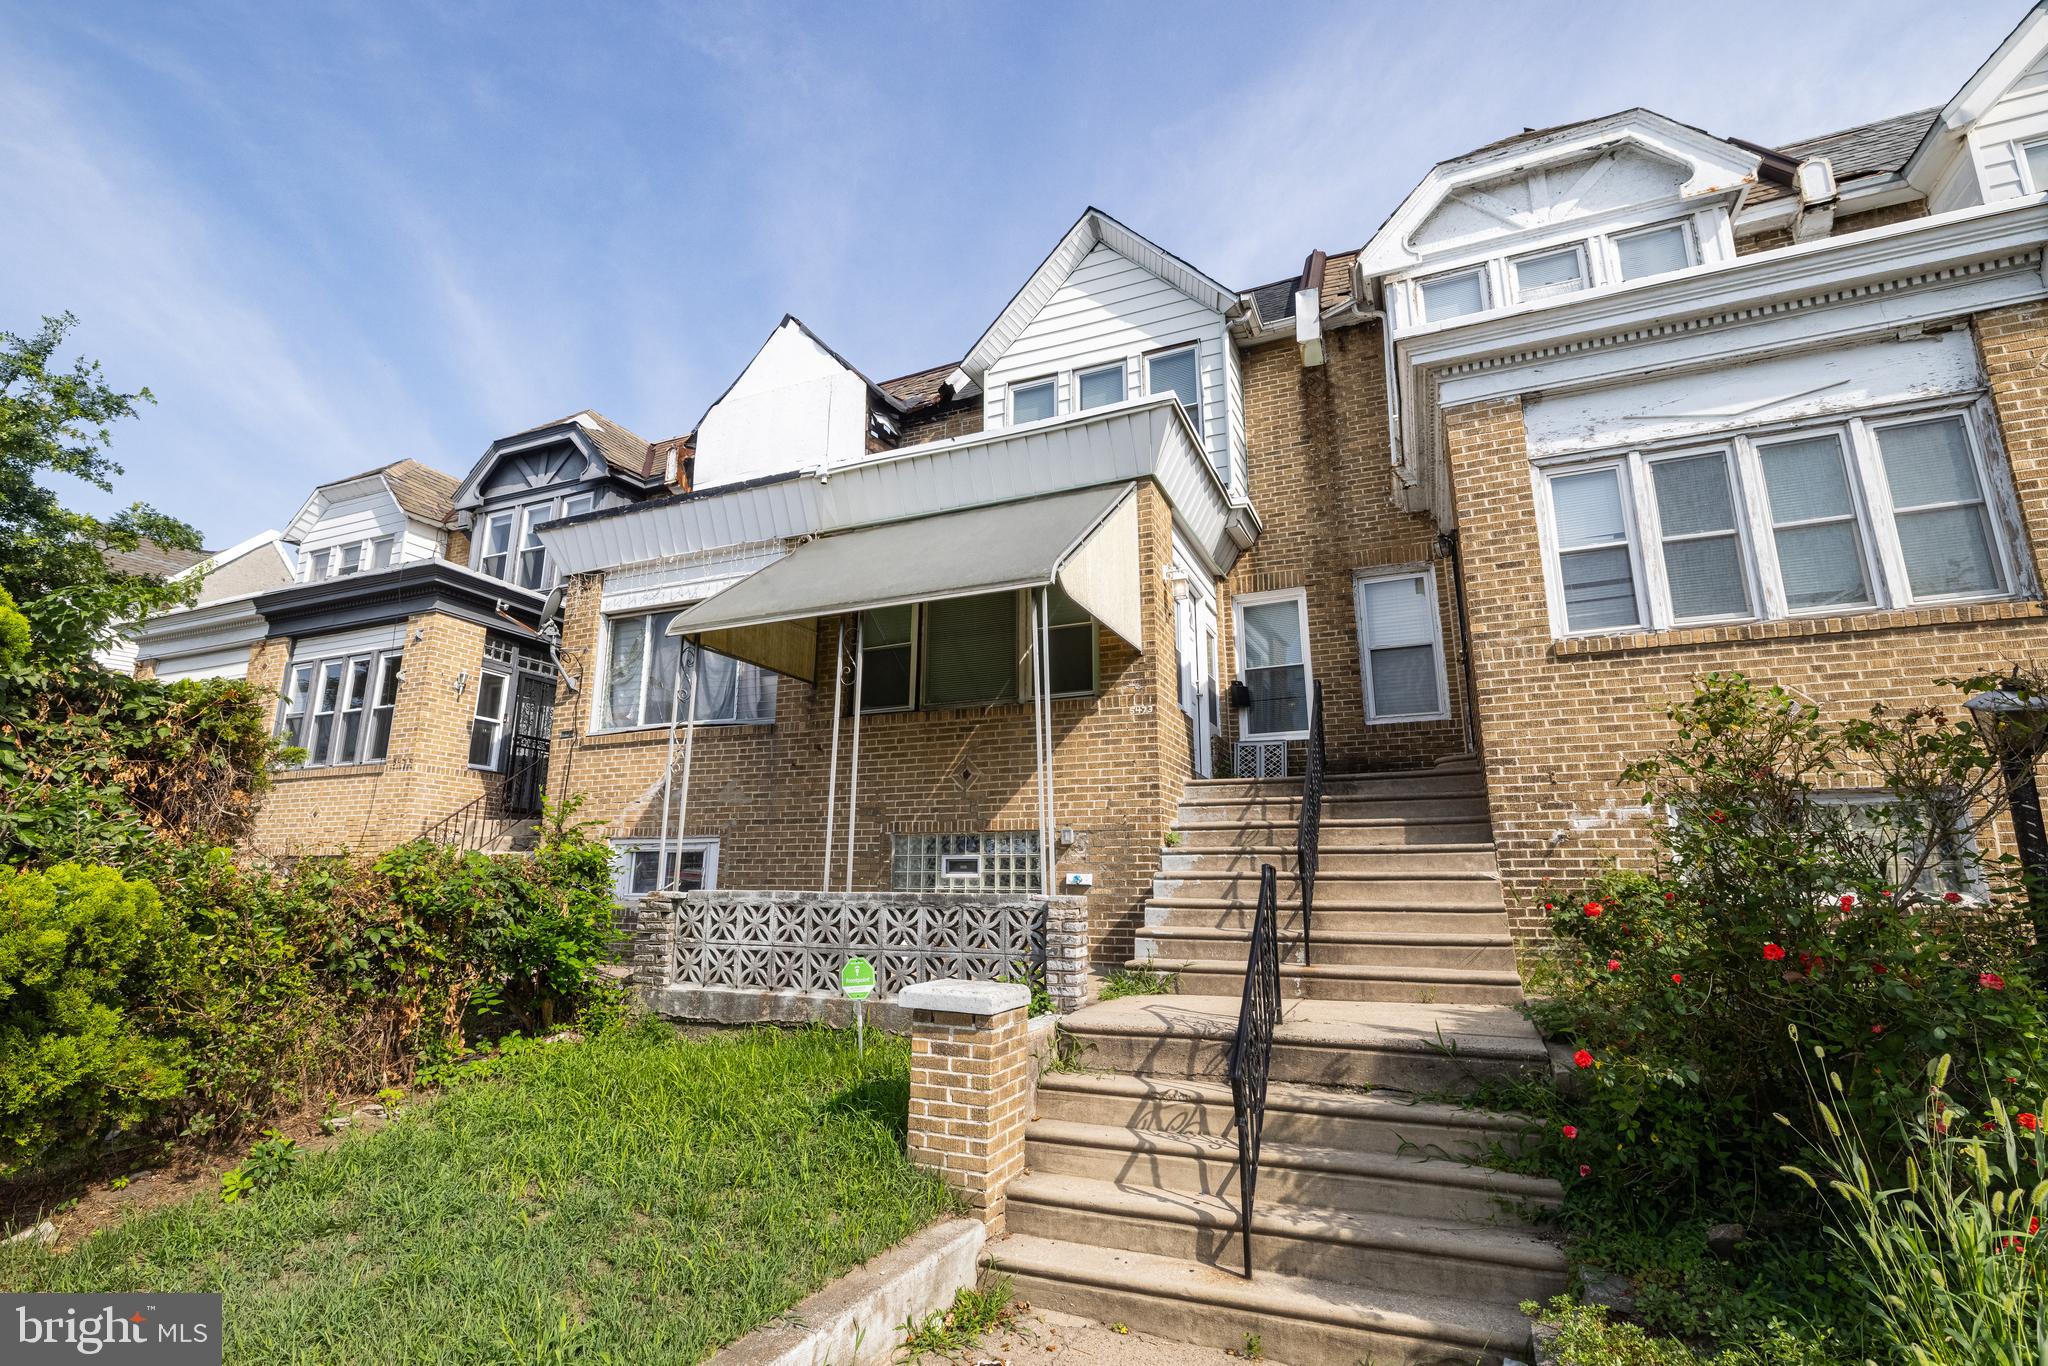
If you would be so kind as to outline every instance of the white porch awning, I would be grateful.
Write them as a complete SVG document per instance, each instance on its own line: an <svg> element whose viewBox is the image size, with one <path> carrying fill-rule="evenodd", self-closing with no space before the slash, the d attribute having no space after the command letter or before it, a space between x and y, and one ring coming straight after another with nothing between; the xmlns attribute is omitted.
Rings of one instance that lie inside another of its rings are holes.
<svg viewBox="0 0 2048 1366"><path fill-rule="evenodd" d="M1124 483L847 530L799 545L793 552L675 616L668 634L697 637L706 648L813 683L817 666L816 624L819 619L892 606L1058 585L1085 611L1135 648L1143 650L1136 485Z"/></svg>

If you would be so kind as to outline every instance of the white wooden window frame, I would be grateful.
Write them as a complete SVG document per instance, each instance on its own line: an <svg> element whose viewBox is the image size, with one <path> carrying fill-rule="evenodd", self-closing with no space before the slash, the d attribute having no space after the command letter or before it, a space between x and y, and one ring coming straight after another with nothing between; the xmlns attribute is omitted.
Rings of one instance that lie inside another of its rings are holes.
<svg viewBox="0 0 2048 1366"><path fill-rule="evenodd" d="M1515 302L1529 302L1585 292L1597 283L1586 241L1556 243L1516 254L1506 260L1505 277ZM1579 274L1577 284L1556 284L1528 289L1521 284L1520 267L1524 262L1572 253L1577 261Z"/></svg>
<svg viewBox="0 0 2048 1366"><path fill-rule="evenodd" d="M1815 618L1916 607L2009 600L2035 591L2020 547L2023 528L1988 398L1978 397L1886 405L1849 415L1766 424L1706 440L1693 436L1631 450L1551 457L1532 463L1533 488L1553 637L1559 639L1677 629L1731 622ZM1885 429L1947 418L1960 418L1984 502L2002 587L1994 591L1913 596L1877 435ZM1871 602L1859 605L1828 604L1794 611L1789 605L1778 561L1759 449L1771 444L1827 435L1841 441ZM1662 539L1649 468L1658 462L1718 451L1727 452L1737 509L1737 532L1752 611L1744 615L1677 619L1671 607L1661 551ZM1574 630L1566 622L1551 479L1606 468L1618 469L1637 601L1637 625Z"/></svg>
<svg viewBox="0 0 2048 1366"><path fill-rule="evenodd" d="M1496 279L1495 257L1415 277L1411 283L1411 294L1418 323L1425 325L1449 320L1432 317L1429 312L1426 296L1426 287L1433 283L1475 273L1481 282L1481 302L1478 308L1467 312L1450 315L1454 318L1474 317L1493 309L1501 295L1500 282Z"/></svg>
<svg viewBox="0 0 2048 1366"><path fill-rule="evenodd" d="M1405 565L1358 569L1353 575L1353 606L1367 725L1400 724L1448 720L1451 714L1441 616L1434 566L1419 562ZM1379 714L1374 697L1364 589L1371 584L1419 579L1423 582L1431 630L1430 634L1437 695L1436 706L1428 712Z"/></svg>
<svg viewBox="0 0 2048 1366"><path fill-rule="evenodd" d="M1203 349L1199 340L1190 340L1144 352L1139 358L1139 367L1146 397L1155 397L1173 390L1154 390L1152 386L1152 366L1155 361L1186 353L1191 354L1194 360L1195 400L1191 408L1186 404L1182 405L1197 433L1205 437L1203 420L1204 402Z"/></svg>
<svg viewBox="0 0 2048 1366"><path fill-rule="evenodd" d="M1235 595L1232 602L1235 678L1246 682L1247 672L1244 644L1245 637L1243 615L1246 607L1278 602L1293 602L1296 606L1302 628L1302 664L1304 679L1304 699L1312 699L1315 677L1306 590L1301 587ZM1246 709L1238 738L1248 741L1306 740L1309 736L1306 728L1282 732L1255 732L1248 729L1250 712Z"/></svg>
<svg viewBox="0 0 2048 1366"><path fill-rule="evenodd" d="M309 754L299 769L351 767L385 762L386 756L368 757L377 708L374 704L385 671L402 669L402 649L380 650L357 650L342 654L293 658L288 665L273 735L283 738L293 717L292 706L297 679L303 671L309 678L303 704L300 745ZM368 666L360 713L361 725L352 754L336 757L345 718L349 712L354 665L361 661ZM340 666L340 687L333 712L318 712L319 689L329 665ZM315 754L311 743L316 715L327 715L332 723L324 753Z"/></svg>
<svg viewBox="0 0 2048 1366"><path fill-rule="evenodd" d="M1073 373L1073 411L1077 413L1095 408L1113 406L1129 399L1131 392L1130 359L1128 355L1112 361L1076 367ZM1083 407L1082 386L1086 378L1113 371L1117 374L1120 386L1119 398L1106 403Z"/></svg>
<svg viewBox="0 0 2048 1366"><path fill-rule="evenodd" d="M2013 141L2012 146L2014 160L2028 195L2041 193L2048 188L2037 181L2028 154L2034 148L2048 148L2048 137L2030 137Z"/></svg>
<svg viewBox="0 0 2048 1366"><path fill-rule="evenodd" d="M1679 230L1686 254L1686 263L1677 270L1689 269L1701 263L1701 246L1698 227L1691 216L1662 220L1662 221L1608 234L1603 237L1601 253L1606 279L1618 283L1654 279L1677 271L1661 272L1630 277L1624 275L1620 260L1620 243L1628 239L1675 229Z"/></svg>
<svg viewBox="0 0 2048 1366"><path fill-rule="evenodd" d="M510 583L519 548L520 517L518 508L500 508L492 510L479 520L472 556L472 567L486 576ZM493 538L491 529L502 521L507 525L506 549L503 553L505 562L500 571L493 571L486 562L495 556L488 548Z"/></svg>
<svg viewBox="0 0 2048 1366"><path fill-rule="evenodd" d="M1021 425L1015 414L1015 396L1022 391L1049 386L1052 394L1052 411L1048 418L1040 419L1030 419L1025 421L1048 421L1060 416L1060 391L1059 376L1055 373L1005 383L1005 401L1008 417L1007 426Z"/></svg>
<svg viewBox="0 0 2048 1366"><path fill-rule="evenodd" d="M588 725L590 734L615 734L654 729L665 730L670 723L665 720L647 720L648 691L657 642L648 625L660 614L684 610L690 603L651 610L608 614L601 618L596 679ZM609 716L609 677L614 638L614 625L639 620L645 635L635 713L641 719L629 724L613 724ZM772 715L768 720L740 719L737 715L737 684L735 690L735 715L724 717L697 716L696 723L701 726L749 725L768 726L775 724ZM757 669L755 665L735 660L736 668ZM679 724L690 719L685 715L678 718Z"/></svg>
<svg viewBox="0 0 2048 1366"><path fill-rule="evenodd" d="M496 772L500 770L505 748L505 737L516 681L516 672L487 666L479 668L472 707L472 726L465 736L466 742L473 742L475 723L482 722L492 725L492 746L489 760L481 764L470 761L467 765L470 770ZM481 710L485 689L484 680L491 677L500 679L499 703L496 715L487 715Z"/></svg>
<svg viewBox="0 0 2048 1366"><path fill-rule="evenodd" d="M912 619L910 648L910 700L906 705L881 707L864 704L861 709L864 716L924 710L959 710L956 705L930 703L923 698L923 667L930 648L927 640L928 618L923 604L911 604ZM1017 619L1016 643L1019 677L1016 701L1029 701L1037 695L1029 663L1031 606L1036 600L1036 590L1018 590L1016 607ZM1051 692L1052 699L1093 697L1100 694L1101 680L1099 623L1092 617L1085 621L1052 626L1053 633L1087 631L1090 657L1090 683L1086 689ZM1009 699L979 705L999 705ZM902 644L882 648L903 649Z"/></svg>
<svg viewBox="0 0 2048 1366"><path fill-rule="evenodd" d="M614 891L618 901L629 904L638 903L648 892L634 889L635 855L645 853L657 853L663 845L659 839L635 838L609 841L614 854ZM667 843L668 851L679 865L682 854L697 853L702 855L702 890L715 890L718 885L718 864L721 840L717 837L683 837L670 839ZM663 870L656 869L657 885Z"/></svg>

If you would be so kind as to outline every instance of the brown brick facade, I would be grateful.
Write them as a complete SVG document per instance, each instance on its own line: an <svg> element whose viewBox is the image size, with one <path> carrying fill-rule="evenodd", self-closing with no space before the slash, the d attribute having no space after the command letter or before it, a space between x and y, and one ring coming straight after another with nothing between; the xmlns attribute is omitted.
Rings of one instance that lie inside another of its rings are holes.
<svg viewBox="0 0 2048 1366"><path fill-rule="evenodd" d="M1545 881L1585 878L1613 860L1641 858L1650 848L1638 795L1618 784L1619 771L1669 734L1663 710L1707 673L1733 671L1787 687L1843 718L1880 701L1898 707L1953 699L1933 681L2042 657L2048 625L2040 601L2002 602L1561 641L1551 638L1531 474L1519 401L1508 400L1447 411L1445 446L1463 540L1481 738L1500 863L1518 933L1535 934L1542 920L1532 909ZM2048 306L2035 304L1984 315L1974 320L1980 349L2024 514L2036 575L2048 527Z"/></svg>
<svg viewBox="0 0 2048 1366"><path fill-rule="evenodd" d="M382 763L293 770L277 774L248 841L256 851L277 857L354 850L375 852L417 837L426 825L456 811L483 794L488 776L467 766L469 735L486 634L482 626L441 613L426 613L407 621L401 681L395 704L388 758ZM282 694L292 641L280 638L263 641L252 650L248 679L272 698Z"/></svg>
<svg viewBox="0 0 2048 1366"><path fill-rule="evenodd" d="M1448 562L1437 556L1435 527L1429 515L1404 512L1395 505L1379 322L1329 332L1325 365L1304 368L1295 347L1284 342L1251 349L1243 357L1251 502L1262 520L1261 538L1234 569L1221 608L1225 680L1237 674L1230 594L1299 587L1307 594L1311 663L1326 692L1326 739L1330 764L1336 770L1422 766L1465 749L1455 585ZM1353 587L1356 570L1434 564L1452 715L1448 721L1367 725Z"/></svg>
<svg viewBox="0 0 2048 1366"><path fill-rule="evenodd" d="M1098 633L1100 693L1053 703L1055 827L1074 832L1074 842L1059 850L1059 872L1091 872L1096 880L1088 895L1091 954L1096 962L1125 960L1188 766L1186 721L1177 704L1171 591L1163 573L1170 551L1170 509L1155 485L1140 483L1140 566L1147 649L1141 654L1104 630ZM719 839L719 883L728 888L800 888L818 886L824 870L824 835L832 727L832 666L837 625L827 621L819 629L819 687L780 679L774 725L699 727L692 757L686 836ZM1010 702L981 708L868 715L862 719L853 889L888 889L892 834L1037 829L1032 706ZM669 733L661 727L593 734L590 729L599 650L601 574L572 580L564 616L564 658L582 686L557 693L556 739L550 792L586 794L582 816L601 821L609 838L654 838L661 833L661 784ZM833 877L843 870L851 717L843 720Z"/></svg>

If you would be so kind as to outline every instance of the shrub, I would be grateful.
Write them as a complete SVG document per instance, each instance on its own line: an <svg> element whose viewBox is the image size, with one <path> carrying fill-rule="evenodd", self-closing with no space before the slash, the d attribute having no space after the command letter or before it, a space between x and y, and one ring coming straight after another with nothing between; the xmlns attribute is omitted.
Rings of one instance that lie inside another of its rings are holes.
<svg viewBox="0 0 2048 1366"><path fill-rule="evenodd" d="M0 1177L91 1143L111 1126L134 1124L181 1090L183 1079L178 1041L146 1034L134 1011L175 972L183 941L150 884L124 879L110 869L61 865L46 872L0 871Z"/></svg>
<svg viewBox="0 0 2048 1366"><path fill-rule="evenodd" d="M1786 1194L1779 1168L1796 1154L1769 1115L1799 1106L1803 1082L1785 1031L1792 1025L1842 1061L1845 1105L1872 1124L1914 1106L1926 1061L1947 1051L1967 1052L1973 1074L2042 1078L2041 991L2024 966L2025 926L1996 898L1978 906L1923 874L1943 858L1969 865L1967 852L1941 844L1957 813L1943 795L1975 786L1993 763L1967 732L1930 713L1882 714L1834 727L1789 695L1729 676L1710 678L1672 713L1679 734L1660 754L1630 770L1652 808L1670 814L1658 833L1664 855L1651 873L1613 873L1550 903L1554 945L1539 976L1550 997L1533 1011L1548 1031L1571 1042L1577 1062L1577 1096L1547 1102L1553 1119L1543 1157L1573 1189L1569 1214L1654 1224L1695 1215L1769 1222ZM1875 813L1821 800L1825 785L1856 769L1876 769L1901 804Z"/></svg>
<svg viewBox="0 0 2048 1366"><path fill-rule="evenodd" d="M1679 1340L1654 1337L1636 1324L1611 1320L1605 1307L1573 1303L1568 1297L1557 1297L1544 1306L1531 1301L1521 1305L1522 1311L1557 1332L1552 1347L1554 1358L1570 1366L1830 1366L1840 1359L1827 1344L1801 1337L1775 1323L1754 1343L1705 1355Z"/></svg>
<svg viewBox="0 0 2048 1366"><path fill-rule="evenodd" d="M1892 1141L1873 1143L1843 1098L1848 1090L1838 1071L1829 1071L1827 1092L1814 1095L1813 1111L1824 1129L1814 1148L1836 1217L1829 1232L1851 1266L1870 1313L1891 1340L1918 1366L1968 1366L2039 1361L2048 1336L2048 1181L2043 1180L2042 1092L2007 1088L2011 1103L1992 1092L1981 1109L1970 1109L1948 1088L1951 1060L1945 1056L1929 1066L1925 1092L1903 1128L1905 1155L1902 1178L1894 1185L1884 1171ZM1817 1191L1822 1187L1804 1167L1786 1168ZM1816 1045L1815 1056L1825 1062L1830 1052Z"/></svg>

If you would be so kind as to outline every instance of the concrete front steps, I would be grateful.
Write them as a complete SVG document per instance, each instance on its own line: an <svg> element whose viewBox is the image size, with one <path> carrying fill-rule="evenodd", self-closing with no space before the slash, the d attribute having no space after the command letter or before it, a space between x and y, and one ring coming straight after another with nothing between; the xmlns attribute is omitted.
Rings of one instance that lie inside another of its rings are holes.
<svg viewBox="0 0 2048 1366"><path fill-rule="evenodd" d="M1477 767L1466 762L1406 774L1334 775L1327 782L1309 955L1293 872L1299 783L1215 780L1190 784L1129 966L1173 973L1174 992L1100 1002L1063 1019L1065 1054L1080 1070L1044 1074L1026 1139L1028 1172L1007 1188L1008 1236L990 1254L1031 1302L1191 1343L1241 1350L1253 1334L1269 1358L1297 1364L1491 1362L1527 1355L1530 1328L1515 1306L1563 1290L1564 1256L1531 1222L1561 1196L1555 1182L1500 1172L1483 1159L1518 1146L1525 1123L1441 1100L1492 1078L1545 1075L1548 1055L1525 1017ZM1254 1277L1245 1280L1233 1104L1227 1079L1263 862L1279 871L1282 1014L1274 1034L1252 1242Z"/></svg>

